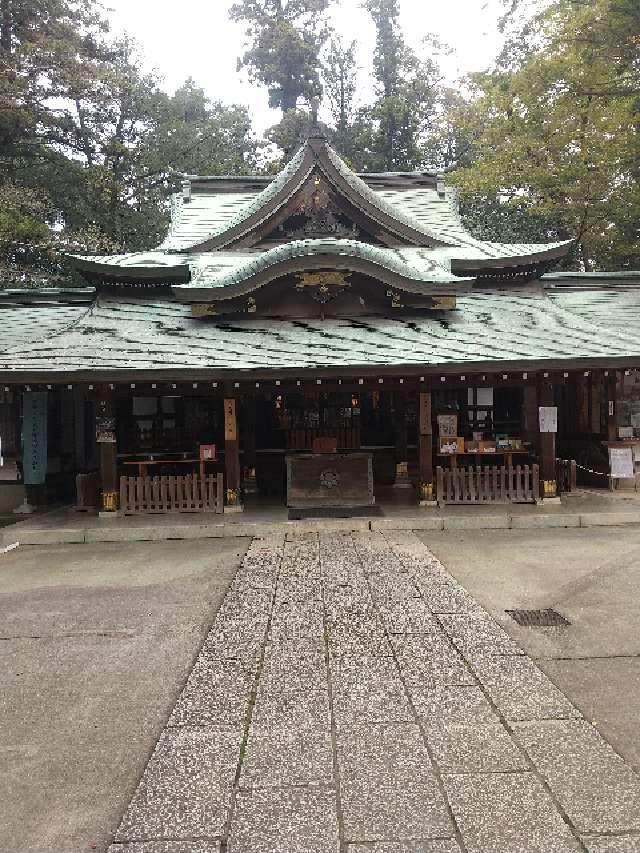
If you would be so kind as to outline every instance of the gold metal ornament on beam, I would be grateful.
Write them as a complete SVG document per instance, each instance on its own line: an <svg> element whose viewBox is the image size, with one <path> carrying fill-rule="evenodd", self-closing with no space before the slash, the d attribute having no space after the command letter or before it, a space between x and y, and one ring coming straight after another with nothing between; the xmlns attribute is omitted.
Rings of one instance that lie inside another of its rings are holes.
<svg viewBox="0 0 640 853"><path fill-rule="evenodd" d="M308 292L313 299L323 304L327 303L334 298L340 293L349 288L351 284L349 280L351 274L341 271L322 271L318 272L304 272L298 274L298 280L295 285L296 289L301 292Z"/></svg>

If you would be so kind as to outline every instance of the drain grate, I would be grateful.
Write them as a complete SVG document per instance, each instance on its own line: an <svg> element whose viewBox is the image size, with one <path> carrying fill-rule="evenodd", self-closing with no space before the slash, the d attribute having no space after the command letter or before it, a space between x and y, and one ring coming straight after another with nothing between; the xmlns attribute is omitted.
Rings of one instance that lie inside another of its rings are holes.
<svg viewBox="0 0 640 853"><path fill-rule="evenodd" d="M550 608L548 609L538 609L528 610L524 609L510 610L504 611L509 614L517 624L527 627L546 627L567 626L571 624L566 618L556 611Z"/></svg>

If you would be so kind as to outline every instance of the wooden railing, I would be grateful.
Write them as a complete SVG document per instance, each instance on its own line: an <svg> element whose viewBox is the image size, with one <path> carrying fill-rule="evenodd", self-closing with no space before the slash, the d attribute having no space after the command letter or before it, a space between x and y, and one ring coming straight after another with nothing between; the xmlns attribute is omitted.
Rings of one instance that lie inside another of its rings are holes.
<svg viewBox="0 0 640 853"><path fill-rule="evenodd" d="M76 502L74 510L83 512L95 510L98 505L99 498L98 493L100 486L100 473L97 471L86 473L80 473L76 475Z"/></svg>
<svg viewBox="0 0 640 853"><path fill-rule="evenodd" d="M200 512L223 513L224 507L223 473L205 475L163 476L148 477L138 476L121 476L120 481L120 509L123 514L186 512Z"/></svg>
<svg viewBox="0 0 640 853"><path fill-rule="evenodd" d="M534 503L540 498L539 475L539 468L536 464L520 466L481 466L459 467L452 469L444 469L440 466L436 470L436 497L439 502L449 504L507 503L511 502Z"/></svg>

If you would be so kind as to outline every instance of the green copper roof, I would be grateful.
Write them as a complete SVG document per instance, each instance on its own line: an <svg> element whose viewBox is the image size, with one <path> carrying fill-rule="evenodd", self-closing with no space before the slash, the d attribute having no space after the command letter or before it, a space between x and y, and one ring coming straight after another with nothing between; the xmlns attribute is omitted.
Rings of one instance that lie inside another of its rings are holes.
<svg viewBox="0 0 640 853"><path fill-rule="evenodd" d="M173 287L174 293L180 298L188 299L195 291L214 289L231 289L235 292L239 285L246 284L244 291L264 283L263 273L272 272L271 281L282 274L281 267L291 261L301 259L300 270L305 268L305 259L321 260L326 257L328 266L361 271L384 279L386 273L398 278L405 286L425 284L448 285L451 292L460 288L465 280L454 276L444 268L419 250L405 251L384 248L353 240L327 239L323 240L296 240L259 253L244 253L240 255L226 255L224 259L237 258L236 265L223 267L210 263L216 260L218 254L200 255L199 261L192 261L192 277L190 283ZM411 291L420 292L420 286L412 286Z"/></svg>
<svg viewBox="0 0 640 853"><path fill-rule="evenodd" d="M640 325L640 294L633 290L575 294L558 290L517 295L490 292L465 294L457 298L457 310L425 316L368 317L298 321L285 318L246 318L227 322L195 319L188 305L158 300L100 296L91 308L72 305L66 310L50 305L0 307L0 317L9 331L0 350L0 376L5 382L20 377L64 380L70 375L91 379L101 375L115 378L139 374L171 376L179 373L214 376L228 372L235 377L246 371L266 373L291 370L348 370L390 368L400 371L414 367L436 370L485 368L504 369L511 365L534 366L640 364Z"/></svg>

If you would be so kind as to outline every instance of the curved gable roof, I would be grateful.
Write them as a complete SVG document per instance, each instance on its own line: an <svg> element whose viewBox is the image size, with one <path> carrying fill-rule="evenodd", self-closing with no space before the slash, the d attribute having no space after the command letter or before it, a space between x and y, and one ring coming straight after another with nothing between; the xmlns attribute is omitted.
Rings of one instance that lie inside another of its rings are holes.
<svg viewBox="0 0 640 853"><path fill-rule="evenodd" d="M211 222L212 230L204 239L176 241L174 234L165 241L164 248L174 251L210 251L230 248L236 245L250 245L252 232L274 220L274 224L287 204L316 170L321 172L337 193L371 221L375 232L382 231L391 235L400 243L416 246L443 247L455 244L438 236L416 218L387 201L354 173L323 138L309 138L287 165L265 189L243 204L236 204L233 214L219 223Z"/></svg>

